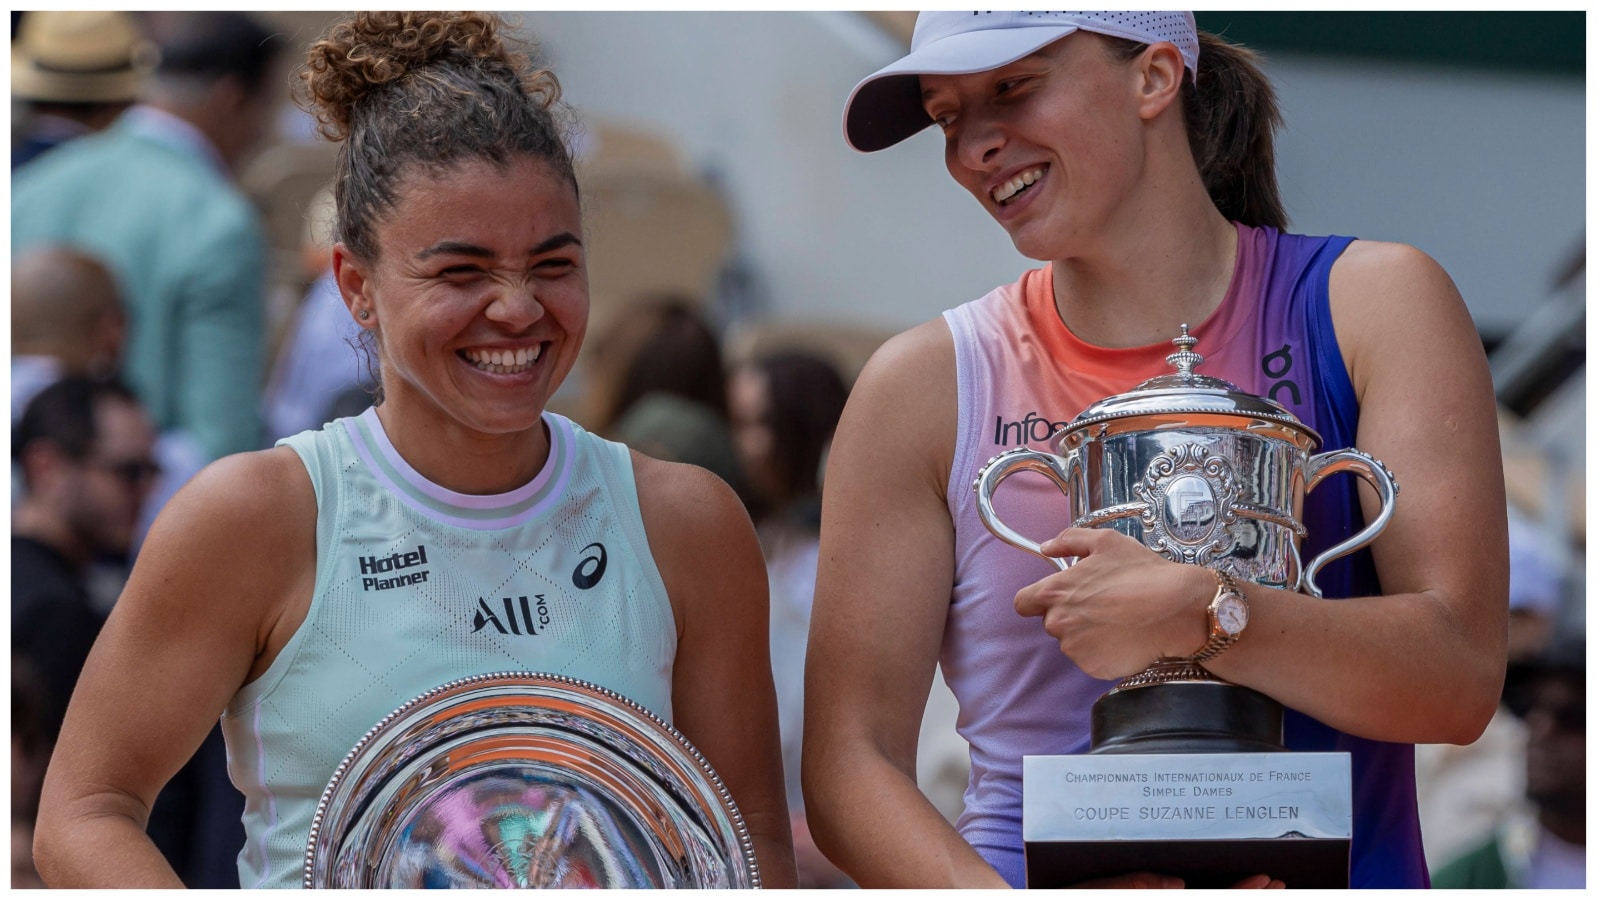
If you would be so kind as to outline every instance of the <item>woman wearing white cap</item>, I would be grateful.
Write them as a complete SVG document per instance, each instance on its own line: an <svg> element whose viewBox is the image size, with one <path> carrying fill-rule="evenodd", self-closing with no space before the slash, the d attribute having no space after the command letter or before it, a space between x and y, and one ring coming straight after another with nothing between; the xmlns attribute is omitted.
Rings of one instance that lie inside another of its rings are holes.
<svg viewBox="0 0 1600 900"><path fill-rule="evenodd" d="M1190 322L1208 373L1283 404L1334 448L1357 446L1387 463L1405 490L1389 526L1370 549L1324 568L1317 580L1331 601L1253 584L1243 587L1249 626L1205 667L1283 702L1290 750L1350 752L1353 772L1352 886L1426 886L1411 761L1414 742L1472 742L1493 713L1504 668L1507 567L1505 521L1491 385L1479 339L1455 287L1433 259L1405 245L1288 234L1272 167L1276 103L1250 52L1197 32L1188 12L991 13L943 12L920 15L909 55L861 82L845 108L846 141L862 152L884 148L932 124L944 131L946 169L1042 268L891 340L863 370L838 429L829 469L807 687L806 800L818 845L862 886L1022 885L1021 757L1086 751L1089 706L1118 679L1162 656L1190 657L1209 641L1209 606L1221 589L1210 569L1173 563L1110 529L1067 530L1042 546L1047 554L1080 559L1063 573L992 538L977 518L972 483L984 459L1022 442L1046 450L1049 431L1092 403L1168 371L1169 340ZM972 773L956 829L916 789L914 769L921 708L937 661L961 705L958 729L971 745ZM1352 535L1378 508L1347 479L1331 479L1306 499L1307 555ZM1040 478L1039 509L1059 509L1064 501Z"/></svg>

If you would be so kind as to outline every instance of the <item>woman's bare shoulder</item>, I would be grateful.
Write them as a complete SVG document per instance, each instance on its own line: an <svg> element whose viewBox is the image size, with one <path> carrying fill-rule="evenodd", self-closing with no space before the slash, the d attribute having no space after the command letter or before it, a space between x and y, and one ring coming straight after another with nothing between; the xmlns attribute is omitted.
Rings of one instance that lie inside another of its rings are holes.
<svg viewBox="0 0 1600 900"><path fill-rule="evenodd" d="M285 587L304 577L307 567L315 568L316 497L309 475L294 450L283 447L226 456L206 466L170 499L157 517L143 545L130 587L137 589L151 585L149 578L192 580L196 589L233 583L252 586L246 593L271 598L282 597L276 586Z"/></svg>
<svg viewBox="0 0 1600 900"><path fill-rule="evenodd" d="M1351 244L1333 265L1330 275L1331 298L1336 305L1353 305L1359 308L1374 306L1387 307L1398 315L1415 307L1416 300L1448 303L1452 306L1459 305L1460 298L1451 279L1440 264L1425 252L1411 245L1396 242L1357 240Z"/></svg>
<svg viewBox="0 0 1600 900"><path fill-rule="evenodd" d="M918 484L933 490L935 496L942 497L955 452L959 401L955 341L948 325L940 318L924 322L890 339L874 353L856 380L836 432L829 467L829 480L835 480L835 463L845 470L861 469L873 482L880 482L886 470L910 476Z"/></svg>
<svg viewBox="0 0 1600 900"><path fill-rule="evenodd" d="M172 527L183 526L247 527L252 529L254 539L265 538L275 528L314 525L316 499L309 475L297 454L286 446L231 455L208 464L176 493L163 509L157 521L174 520Z"/></svg>
<svg viewBox="0 0 1600 900"><path fill-rule="evenodd" d="M641 511L652 545L677 533L693 531L706 535L731 529L741 531L752 527L748 514L730 486L709 470L689 464L665 461L630 450Z"/></svg>
<svg viewBox="0 0 1600 900"><path fill-rule="evenodd" d="M871 391L904 389L919 386L930 389L953 386L956 378L956 362L953 336L948 325L941 317L924 322L898 334L888 340L872 354L857 380L857 387ZM934 393L931 389L914 393Z"/></svg>
<svg viewBox="0 0 1600 900"><path fill-rule="evenodd" d="M672 606L680 640L684 638L686 625L691 621L714 622L717 616L737 614L737 598L746 597L757 587L765 589L765 570L751 518L731 487L710 471L693 465L663 461L632 450L639 505L650 552L661 575Z"/></svg>
<svg viewBox="0 0 1600 900"><path fill-rule="evenodd" d="M228 456L207 465L168 501L154 522L102 639L120 646L156 639L190 654L209 655L219 672L227 669L233 688L256 676L300 619L308 602L316 563L316 497L308 474L292 449L277 448Z"/></svg>
<svg viewBox="0 0 1600 900"><path fill-rule="evenodd" d="M1446 368L1481 364L1482 346L1473 321L1460 292L1442 266L1422 250L1402 243L1360 240L1353 242L1334 264L1329 276L1329 305L1337 339L1359 399L1365 397L1367 385L1375 373L1391 369L1412 370L1429 361L1447 361ZM1419 371L1405 377L1410 379L1427 378Z"/></svg>

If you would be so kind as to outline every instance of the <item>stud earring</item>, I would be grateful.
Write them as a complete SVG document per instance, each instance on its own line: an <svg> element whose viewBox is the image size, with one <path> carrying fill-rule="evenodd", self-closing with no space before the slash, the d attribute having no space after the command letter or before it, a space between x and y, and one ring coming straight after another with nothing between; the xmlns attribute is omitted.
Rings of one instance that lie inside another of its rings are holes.
<svg viewBox="0 0 1600 900"><path fill-rule="evenodd" d="M364 309L359 312L359 318L363 320L367 320L370 316L370 311Z"/></svg>

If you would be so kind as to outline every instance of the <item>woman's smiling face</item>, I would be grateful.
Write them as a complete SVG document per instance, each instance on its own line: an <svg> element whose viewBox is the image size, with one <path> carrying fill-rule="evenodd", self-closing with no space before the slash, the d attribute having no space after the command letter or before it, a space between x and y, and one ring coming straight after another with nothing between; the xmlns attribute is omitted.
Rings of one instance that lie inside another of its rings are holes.
<svg viewBox="0 0 1600 900"><path fill-rule="evenodd" d="M1074 236L1092 234L1138 177L1139 141L1136 71L1113 57L1097 36L1080 31L1002 68L965 75L925 75L920 78L924 107L946 138L946 169L1009 232L1019 251L1033 259L1059 259Z"/></svg>
<svg viewBox="0 0 1600 900"><path fill-rule="evenodd" d="M362 261L336 250L336 271L347 302L359 323L375 332L382 367L385 401L397 413L452 421L481 434L505 434L533 428L550 398L575 363L586 329L589 302L579 203L573 185L542 160L523 156L502 167L478 159L438 172L418 171L405 177L397 201L373 230L378 259Z"/></svg>

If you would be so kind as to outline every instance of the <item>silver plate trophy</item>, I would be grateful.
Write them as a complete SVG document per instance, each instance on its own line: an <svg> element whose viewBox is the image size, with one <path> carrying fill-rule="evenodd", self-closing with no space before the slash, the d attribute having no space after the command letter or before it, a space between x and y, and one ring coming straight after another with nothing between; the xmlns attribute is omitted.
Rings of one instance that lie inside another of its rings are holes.
<svg viewBox="0 0 1600 900"><path fill-rule="evenodd" d="M303 882L306 888L542 888L761 887L752 839L731 796L709 764L682 734L641 706L605 688L565 676L520 672L475 676L448 683L406 703L372 728L337 768L318 805L307 846Z"/></svg>
<svg viewBox="0 0 1600 900"><path fill-rule="evenodd" d="M1225 682L1186 658L1163 658L1114 687L1092 707L1089 755L1024 758L1024 835L1030 886L1044 887L1143 869L1185 876L1189 886L1225 886L1257 872L1284 878L1291 887L1341 887L1347 885L1350 798L1348 754L1287 753L1282 746L1282 707L1263 693ZM1282 405L1193 370L1203 361L1185 324L1167 361L1176 370L1092 405L1051 437L1056 454L1018 448L990 459L974 482L980 519L997 538L1067 569L1073 560L1044 557L1039 543L1003 523L994 510L994 492L1006 477L1025 470L1046 476L1066 497L1063 526L1113 528L1173 561L1217 568L1242 581L1323 596L1314 579L1325 565L1372 542L1391 519L1398 487L1381 462L1354 448L1315 453L1321 438ZM1300 522L1304 497L1330 475L1350 472L1373 486L1382 510L1364 529L1302 565L1299 548L1308 531Z"/></svg>

